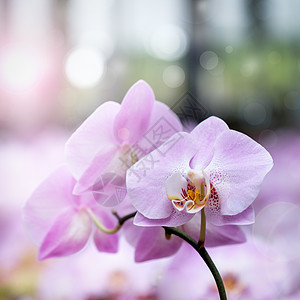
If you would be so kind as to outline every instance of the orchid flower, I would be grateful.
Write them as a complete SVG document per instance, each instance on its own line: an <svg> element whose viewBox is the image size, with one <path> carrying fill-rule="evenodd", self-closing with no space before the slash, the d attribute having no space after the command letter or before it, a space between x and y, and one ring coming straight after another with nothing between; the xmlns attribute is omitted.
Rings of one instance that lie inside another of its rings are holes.
<svg viewBox="0 0 300 300"><path fill-rule="evenodd" d="M134 258L136 262L142 262L150 260L158 259L170 256L174 254L178 251L182 244L182 239L176 236L166 236L165 230L161 227L154 226L152 227L147 227L135 226L132 221L130 221L123 225L123 233L128 243L132 245L135 249Z"/></svg>
<svg viewBox="0 0 300 300"><path fill-rule="evenodd" d="M71 173L77 181L74 190L74 194L81 194L87 191L92 191L96 200L101 204L107 206L113 206L120 203L124 198L126 194L125 182L127 169L145 155L160 145L172 135L176 132L182 130L182 126L176 115L163 103L156 101L151 87L145 82L141 80L134 84L127 93L121 104L114 102L107 102L99 106L97 110L89 117L82 124L69 139L66 145L66 159Z"/></svg>
<svg viewBox="0 0 300 300"><path fill-rule="evenodd" d="M47 178L33 193L27 202L24 209L24 222L32 238L39 247L38 259L41 260L52 257L65 256L78 252L85 246L93 230L93 220L96 216L103 225L112 228L116 226L116 221L111 212L107 211L96 202L91 194L86 194L82 196L73 195L72 192L76 183L75 179L70 175L66 167L64 166L58 169ZM99 251L112 253L117 252L118 246L118 234L106 234L99 230L95 230L93 234L94 243Z"/></svg>
<svg viewBox="0 0 300 300"><path fill-rule="evenodd" d="M216 117L210 117L201 123L190 133L176 133L171 139L178 141L170 148L168 141L142 159L129 169L127 173L127 191L133 205L138 211L134 221L135 225L148 226L179 226L185 224L204 208L207 216L207 222L217 226L224 225L241 225L253 223L254 219L254 213L251 205L258 193L263 179L272 167L272 159L269 153L260 145L249 137L239 132L229 129L225 122ZM149 165L149 155L156 164ZM169 152L164 156L166 146Z"/></svg>

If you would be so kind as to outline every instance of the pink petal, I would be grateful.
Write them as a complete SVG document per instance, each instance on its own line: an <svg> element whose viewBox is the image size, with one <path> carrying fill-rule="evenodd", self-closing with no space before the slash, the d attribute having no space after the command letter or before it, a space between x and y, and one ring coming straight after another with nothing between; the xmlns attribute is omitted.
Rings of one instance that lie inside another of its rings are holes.
<svg viewBox="0 0 300 300"><path fill-rule="evenodd" d="M103 232L97 228L95 228L94 238L94 242L98 251L103 252L112 253L116 253L118 250L118 233L112 234L107 234ZM100 207L96 209L93 209L93 213L97 216L99 220L106 228L111 229L115 228L117 224L117 220L115 216L113 216L111 212L106 211L101 207Z"/></svg>
<svg viewBox="0 0 300 300"><path fill-rule="evenodd" d="M98 229L98 230L95 231L94 236L94 242L98 251L102 252L111 253L117 253L118 251L118 235L117 233L113 234L108 234L103 232Z"/></svg>
<svg viewBox="0 0 300 300"><path fill-rule="evenodd" d="M151 88L147 83L142 80L140 80L133 85L129 90L122 101L121 108L115 119L114 124L114 134L117 140L121 143L127 142L125 143L133 144L141 138L146 131L149 124L151 113L155 99L154 94Z"/></svg>
<svg viewBox="0 0 300 300"><path fill-rule="evenodd" d="M74 193L78 195L88 190L93 190L93 186L98 184L104 174L108 173L112 173L113 171L111 167L112 163L114 160L118 162L118 150L116 147L112 147L106 150L108 151L104 153L98 153L94 159L92 160L90 164L79 179L74 189ZM119 160L120 167L122 164L121 160Z"/></svg>
<svg viewBox="0 0 300 300"><path fill-rule="evenodd" d="M79 197L71 194L75 184L75 181L65 166L59 168L48 177L33 193L25 205L23 212L23 217L25 225L30 235L36 244L40 245L45 235L50 229L54 220L58 217L61 212L67 208L75 206L79 201Z"/></svg>
<svg viewBox="0 0 300 300"><path fill-rule="evenodd" d="M176 236L172 236L169 240L166 239L165 230L160 227L151 227L149 228L137 227L131 224L126 224L125 231L131 231L129 234L125 232L125 236L129 237L129 242L135 246L135 261L139 262L166 257L172 255L177 252L181 245L182 240Z"/></svg>
<svg viewBox="0 0 300 300"><path fill-rule="evenodd" d="M208 207L205 208L206 216L208 222L213 224L217 226L228 225L246 225L253 224L255 221L255 215L253 207L250 204L250 206L240 213L235 215L221 215L220 213L216 214L215 211L211 211Z"/></svg>
<svg viewBox="0 0 300 300"><path fill-rule="evenodd" d="M126 195L126 189L125 185L126 179L126 171L128 167L128 163L124 161L119 152L112 152L99 157L97 156L89 167L77 183L74 190L74 194L80 194L86 191L91 191L95 200L100 204L106 206L111 207L121 203Z"/></svg>
<svg viewBox="0 0 300 300"><path fill-rule="evenodd" d="M167 177L166 184L165 182L167 196L170 200L181 199L184 197L180 194L182 194L183 190L187 190L187 180L182 176L180 172L176 172L173 174L168 178Z"/></svg>
<svg viewBox="0 0 300 300"><path fill-rule="evenodd" d="M166 182L169 177L176 172L185 172L190 169L189 163L196 151L196 146L193 139L186 133L177 133L171 137L168 141L158 148L144 157L131 167L127 172L126 185L127 183L127 192L131 200L134 207L147 218L152 219L157 219L168 218L175 210L171 202L167 197L165 185Z"/></svg>
<svg viewBox="0 0 300 300"><path fill-rule="evenodd" d="M273 162L270 155L261 145L242 133L231 130L222 133L217 139L215 145L214 155L209 165L206 169L208 174L210 174L211 182L215 189L218 195L221 207L221 214L226 215L234 215L240 213L250 206L256 197L263 179L273 166Z"/></svg>
<svg viewBox="0 0 300 300"><path fill-rule="evenodd" d="M143 149L145 155L153 150L158 147L166 141L173 135L178 132L183 131L182 125L179 119L173 111L165 104L155 100L151 115L151 117L148 128L143 136L137 143L133 148L138 147L136 148Z"/></svg>
<svg viewBox="0 0 300 300"><path fill-rule="evenodd" d="M135 225L147 227L152 226L167 226L171 227L183 225L184 224L193 218L193 214L186 213L185 211L181 211L181 212L174 209L173 213L167 218L163 219L152 219L144 217L141 213L137 213L134 219L134 223Z"/></svg>
<svg viewBox="0 0 300 300"><path fill-rule="evenodd" d="M70 255L75 253L82 249L88 240L91 230L91 221L87 213L78 211L71 209L64 211L55 221L53 225L47 234L43 241L38 254L38 259L41 260L52 257L56 257Z"/></svg>
<svg viewBox="0 0 300 300"><path fill-rule="evenodd" d="M213 225L208 223L207 227L205 245L208 247L213 247L233 244L237 244L246 242L246 237L244 233L239 226L234 225L216 226Z"/></svg>
<svg viewBox="0 0 300 300"><path fill-rule="evenodd" d="M202 170L208 165L212 158L214 152L213 147L214 149L214 144L218 136L225 131L229 131L227 124L222 120L213 116L208 118L202 122L196 127L192 130L191 134L198 142L198 150L191 163L191 167L194 169Z"/></svg>
<svg viewBox="0 0 300 300"><path fill-rule="evenodd" d="M161 258L171 256L177 252L181 245L182 241L179 237L172 235L169 240L166 239L166 235L164 229L160 227L153 227L149 228L144 228L139 241L136 247L135 254L135 262L141 262L149 260Z"/></svg>
<svg viewBox="0 0 300 300"><path fill-rule="evenodd" d="M170 107L163 103L159 101L155 101L154 104L152 112L151 117L147 131L158 124L164 126L162 125L166 125L166 127L162 128L164 133L167 129L169 133L169 137L177 132L182 131L183 127L179 119L176 114L172 111ZM166 119L167 123L163 123L159 122L163 119Z"/></svg>
<svg viewBox="0 0 300 300"><path fill-rule="evenodd" d="M118 141L114 138L113 125L115 117L120 110L120 104L115 102L106 102L98 107L96 111L91 114L72 135L66 144L65 153L67 163L73 176L78 180L84 172L89 167L96 155L99 155L104 153L108 153L112 146L118 144Z"/></svg>
<svg viewBox="0 0 300 300"><path fill-rule="evenodd" d="M234 225L216 226L212 224L207 222L206 227L206 231L205 244L207 247L211 247L227 245L231 244L242 243L246 241L246 237L242 230L238 226ZM192 219L184 225L184 231L196 240L200 239L199 238L200 228L201 222L201 218L200 214L196 214L193 219Z"/></svg>

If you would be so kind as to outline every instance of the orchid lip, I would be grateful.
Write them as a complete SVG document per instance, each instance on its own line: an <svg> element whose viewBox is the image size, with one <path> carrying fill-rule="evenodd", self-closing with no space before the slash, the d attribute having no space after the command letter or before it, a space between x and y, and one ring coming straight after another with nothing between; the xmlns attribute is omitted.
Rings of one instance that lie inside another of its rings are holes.
<svg viewBox="0 0 300 300"><path fill-rule="evenodd" d="M190 170L187 172L187 176L183 176L181 173L177 172L172 175L167 179L166 184L166 190L168 199L172 202L173 206L179 211L186 210L187 213L196 213L205 207L210 195L211 191L211 187L208 175L203 171Z"/></svg>

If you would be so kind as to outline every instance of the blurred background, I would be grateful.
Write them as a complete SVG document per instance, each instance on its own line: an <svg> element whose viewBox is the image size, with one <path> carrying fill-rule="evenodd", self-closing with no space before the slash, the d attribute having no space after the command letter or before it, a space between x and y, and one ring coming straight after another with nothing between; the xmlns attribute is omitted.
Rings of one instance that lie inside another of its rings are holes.
<svg viewBox="0 0 300 300"><path fill-rule="evenodd" d="M115 280L116 284L107 284L101 294L97 282L71 295L78 280L71 269L67 275L67 266L75 265L81 277L98 277L97 272L87 276L92 269L87 259L75 256L72 263L55 260L37 264L35 257L37 250L24 232L21 220L21 208L33 189L58 165L63 161L63 146L69 136L90 113L103 102L111 100L120 102L131 85L141 78L151 85L158 100L165 102L177 112L181 112L186 100L195 104L194 108L201 112L196 117L183 110L182 119L196 123L210 115L216 115L224 119L231 128L240 130L260 142L282 162L263 193L274 199L274 190L283 185L282 194L275 193L278 200L297 206L292 212L298 212L299 196L299 144L294 141L299 140L300 110L300 2L296 0L189 0L148 0L0 0L0 236L0 299L93 299L156 299L152 292L161 273L145 278L147 288L139 289L137 298L117 298L133 279L129 275L133 265L107 270L108 278ZM293 220L294 224L286 227L300 230L296 215L287 215L284 220ZM298 291L299 281L292 282L292 288L285 290L284 295ZM267 233L256 228L255 235L264 237ZM257 205L259 211L264 209L264 205ZM161 268L169 262L162 260ZM283 296L269 299L287 299ZM288 196L284 187L293 195ZM81 265L77 266L75 262L81 260ZM52 274L62 273L60 278ZM297 259L293 253L291 261ZM65 270L65 274L57 270Z"/></svg>

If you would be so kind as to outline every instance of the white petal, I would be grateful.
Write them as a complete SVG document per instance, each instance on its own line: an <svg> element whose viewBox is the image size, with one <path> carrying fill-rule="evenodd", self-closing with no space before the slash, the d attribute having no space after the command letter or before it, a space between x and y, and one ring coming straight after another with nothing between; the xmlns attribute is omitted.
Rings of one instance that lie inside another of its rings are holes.
<svg viewBox="0 0 300 300"><path fill-rule="evenodd" d="M188 184L186 180L181 174L180 172L177 172L173 174L167 179L165 184L167 196L170 200L176 200L183 199L182 195L182 190L187 190L187 186Z"/></svg>
<svg viewBox="0 0 300 300"><path fill-rule="evenodd" d="M204 208L205 204L201 205L197 205L197 204L195 205L193 201L192 202L191 200L187 202L185 206L186 208L186 212L192 214L198 213L198 212ZM194 204L190 206L189 205L189 204Z"/></svg>
<svg viewBox="0 0 300 300"><path fill-rule="evenodd" d="M185 203L183 201L177 200L172 200L172 203L174 207L175 208L179 211L183 211L185 207Z"/></svg>

